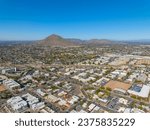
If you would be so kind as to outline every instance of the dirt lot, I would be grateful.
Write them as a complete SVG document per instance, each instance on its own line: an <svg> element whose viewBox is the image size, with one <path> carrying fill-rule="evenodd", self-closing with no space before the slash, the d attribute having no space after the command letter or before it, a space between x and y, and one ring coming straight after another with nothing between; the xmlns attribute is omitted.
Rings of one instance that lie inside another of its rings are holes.
<svg viewBox="0 0 150 130"><path fill-rule="evenodd" d="M0 85L0 92L5 91L7 89L2 85Z"/></svg>
<svg viewBox="0 0 150 130"><path fill-rule="evenodd" d="M114 81L112 80L108 82L105 86L106 87L108 87L112 89L113 90L116 88L120 88L126 90L128 90L131 86L131 84L123 83L124 82Z"/></svg>

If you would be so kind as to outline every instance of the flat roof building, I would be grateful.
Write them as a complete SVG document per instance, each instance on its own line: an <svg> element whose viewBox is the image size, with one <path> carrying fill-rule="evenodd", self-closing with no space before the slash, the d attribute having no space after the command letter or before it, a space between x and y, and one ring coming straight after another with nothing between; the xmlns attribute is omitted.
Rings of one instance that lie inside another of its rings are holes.
<svg viewBox="0 0 150 130"><path fill-rule="evenodd" d="M12 90L19 89L20 88L20 84L15 81L11 79L8 79L3 81L3 85L8 89Z"/></svg>
<svg viewBox="0 0 150 130"><path fill-rule="evenodd" d="M137 86L134 86L129 90L128 91L129 94L137 96L144 98L148 98L149 97L150 89L150 85L144 85L140 87L136 85Z"/></svg>
<svg viewBox="0 0 150 130"><path fill-rule="evenodd" d="M8 100L7 99L7 104L11 107L13 111L18 112L20 112L26 109L27 107L27 102L23 100L20 96L15 96L17 97L13 97Z"/></svg>

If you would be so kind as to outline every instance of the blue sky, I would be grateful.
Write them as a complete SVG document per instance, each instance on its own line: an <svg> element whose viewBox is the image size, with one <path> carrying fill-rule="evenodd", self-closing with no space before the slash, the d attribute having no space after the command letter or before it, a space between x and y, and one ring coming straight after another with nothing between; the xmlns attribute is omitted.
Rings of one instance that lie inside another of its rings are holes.
<svg viewBox="0 0 150 130"><path fill-rule="evenodd" d="M94 38L102 39L125 40L150 39L150 0L0 0L0 40L35 40L42 39L46 37L51 34L56 34L60 35L64 37L73 38L89 39Z"/></svg>

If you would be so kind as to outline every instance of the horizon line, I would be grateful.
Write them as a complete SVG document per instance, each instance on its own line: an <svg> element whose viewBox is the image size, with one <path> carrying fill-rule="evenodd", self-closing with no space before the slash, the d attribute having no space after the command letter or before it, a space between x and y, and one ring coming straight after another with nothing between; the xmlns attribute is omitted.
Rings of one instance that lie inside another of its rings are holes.
<svg viewBox="0 0 150 130"><path fill-rule="evenodd" d="M132 42L137 41L146 41L144 42L149 41L150 41L150 38L146 38L142 39L143 38L139 39L134 38L136 39L119 39L121 40L117 39L115 39L109 38L111 39L107 38L95 38L85 39L74 37L64 37L58 34L52 34L45 37L46 38L36 39L29 39L31 40L27 39L14 39L10 40L12 39L7 40L7 39L4 40L0 39L0 41L38 41L43 40L48 37L52 35L60 36L61 37L65 39L76 39L85 41L92 40L103 40L118 41L134 41Z"/></svg>

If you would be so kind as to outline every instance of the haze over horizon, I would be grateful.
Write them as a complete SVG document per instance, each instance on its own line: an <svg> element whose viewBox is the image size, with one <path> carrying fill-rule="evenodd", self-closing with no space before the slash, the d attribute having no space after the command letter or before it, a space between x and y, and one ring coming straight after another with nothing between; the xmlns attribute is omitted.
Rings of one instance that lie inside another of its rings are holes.
<svg viewBox="0 0 150 130"><path fill-rule="evenodd" d="M51 34L57 34L63 37L68 38L91 39L95 38L98 39L124 40L133 40L150 39L150 25L149 27L150 19L150 1L148 0L102 0L37 0L28 0L24 1L16 0L0 0L0 40L40 40Z"/></svg>

